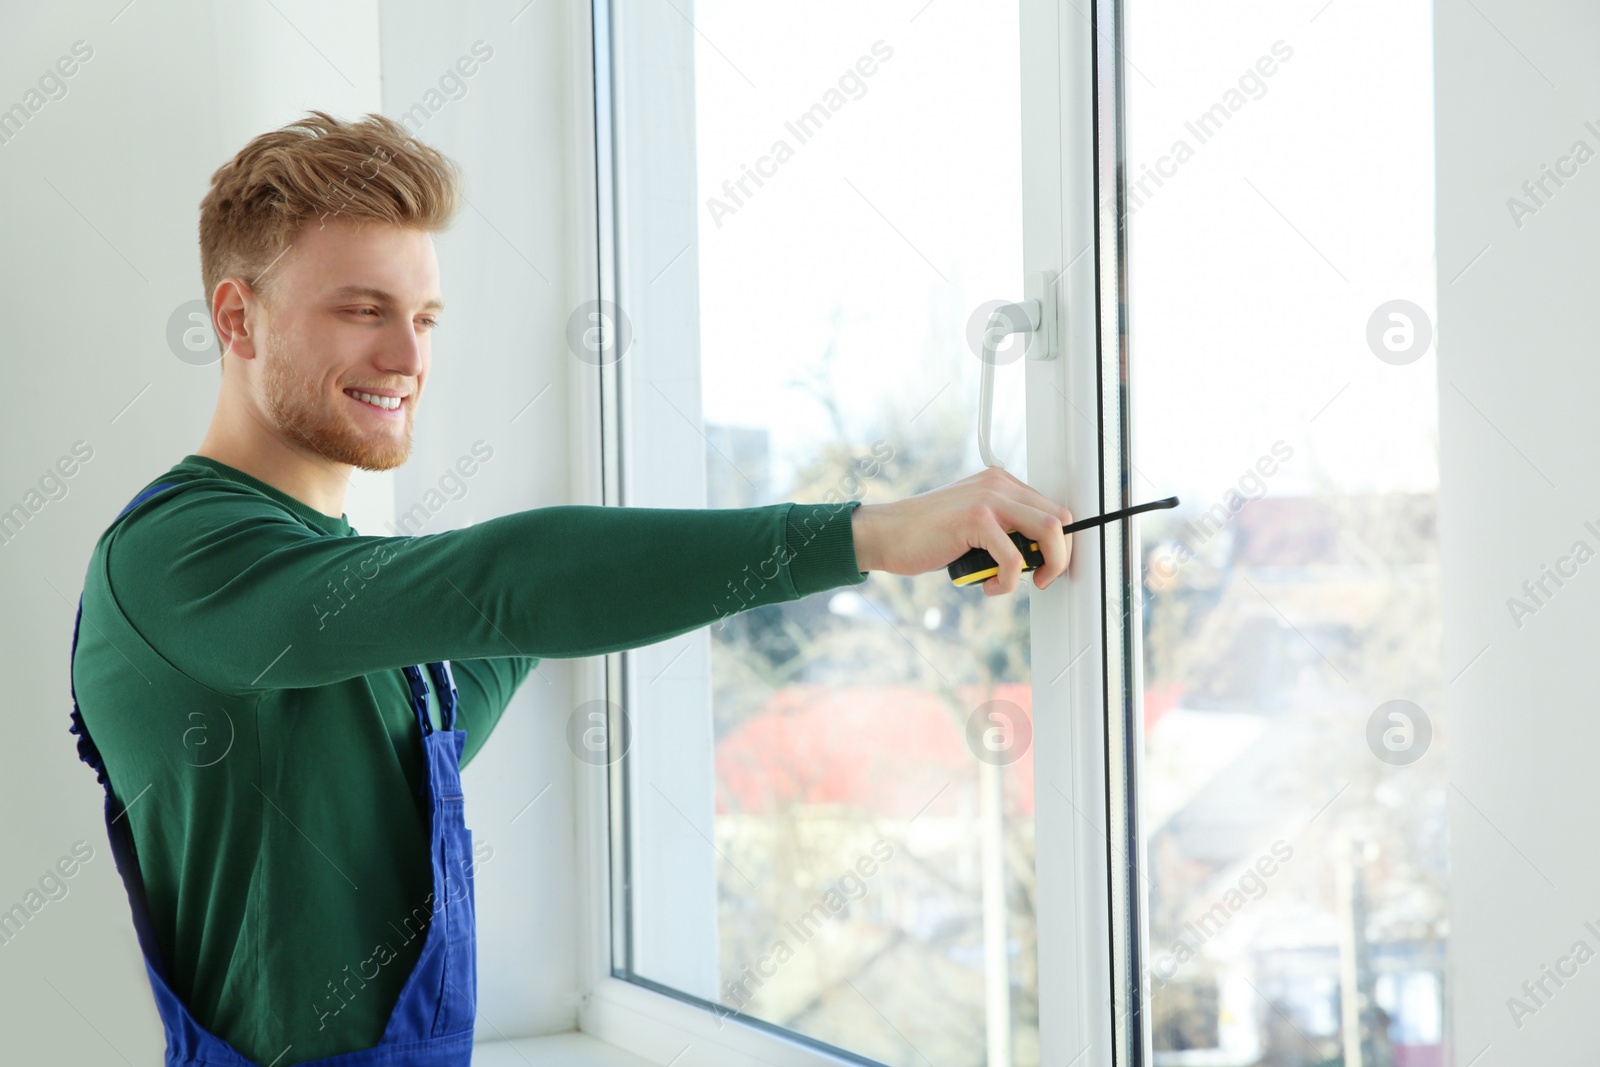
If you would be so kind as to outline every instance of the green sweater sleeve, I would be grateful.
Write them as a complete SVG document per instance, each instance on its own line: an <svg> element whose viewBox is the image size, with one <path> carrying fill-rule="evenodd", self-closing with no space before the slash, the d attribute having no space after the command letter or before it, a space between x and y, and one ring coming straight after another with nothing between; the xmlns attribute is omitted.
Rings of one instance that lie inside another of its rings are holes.
<svg viewBox="0 0 1600 1067"><path fill-rule="evenodd" d="M460 530L413 536L334 536L312 529L283 506L243 486L209 480L176 488L133 514L114 531L105 551L113 594L134 627L166 660L204 686L231 695L329 684L377 671L439 660L583 657L656 643L759 605L795 600L820 590L865 582L856 560L850 512L861 503L771 505L737 509L675 509L557 505L499 516ZM495 701L515 671L473 672L469 682Z"/></svg>

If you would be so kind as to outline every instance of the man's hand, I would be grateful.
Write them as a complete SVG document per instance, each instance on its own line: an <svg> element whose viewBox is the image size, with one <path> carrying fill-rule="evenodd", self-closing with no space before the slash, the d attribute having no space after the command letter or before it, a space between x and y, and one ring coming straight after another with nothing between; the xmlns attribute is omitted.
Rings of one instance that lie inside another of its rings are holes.
<svg viewBox="0 0 1600 1067"><path fill-rule="evenodd" d="M1025 560L1007 534L1017 530L1038 543L1046 561L1034 573L1034 585L1042 590L1067 569L1071 554L1071 535L1062 533L1062 526L1073 519L1070 510L1051 501L1000 467L987 469L952 484L891 503L856 507L851 514L858 567L864 571L879 570L902 575L916 575L943 568L974 547L982 548L995 558L1000 570L981 584L986 596L1015 592Z"/></svg>

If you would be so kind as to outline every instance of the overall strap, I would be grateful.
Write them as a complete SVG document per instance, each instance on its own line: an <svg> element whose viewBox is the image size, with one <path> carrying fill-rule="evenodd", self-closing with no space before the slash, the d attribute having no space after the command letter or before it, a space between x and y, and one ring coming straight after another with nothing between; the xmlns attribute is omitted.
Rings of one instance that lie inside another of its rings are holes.
<svg viewBox="0 0 1600 1067"><path fill-rule="evenodd" d="M80 593L69 658L69 684L73 705L70 715L71 722L69 732L78 735L77 748L80 760L89 765L96 773L98 781L105 787L109 801L111 790L99 751L88 734L76 701L75 686L71 676L71 665L76 652L82 615L82 594ZM149 487L141 492L127 504L113 521L113 526L141 503L158 493L179 484L174 481Z"/></svg>
<svg viewBox="0 0 1600 1067"><path fill-rule="evenodd" d="M446 732L454 730L457 705L457 692L448 660L426 664L432 678L434 691L440 707L441 729ZM405 666L403 671L408 682L419 726L424 737L435 732L428 713L428 687L419 666Z"/></svg>
<svg viewBox="0 0 1600 1067"><path fill-rule="evenodd" d="M440 704L442 729L446 731L454 730L457 706L457 693L449 660L443 660L428 665Z"/></svg>
<svg viewBox="0 0 1600 1067"><path fill-rule="evenodd" d="M137 861L129 821L125 818L128 808L117 799L109 782L102 756L89 734L76 700L75 685L71 679L71 668L77 647L82 618L82 595L81 593L73 630L69 671L69 688L72 694L69 732L77 735L77 749L80 759L92 768L105 791L104 812L109 841L115 864L128 893L137 936L147 964L165 978L165 967L149 916L143 880ZM169 482L147 488L135 497L118 515L113 525L139 504L158 493L180 483Z"/></svg>
<svg viewBox="0 0 1600 1067"><path fill-rule="evenodd" d="M402 668L410 689L414 711L421 731L423 779L418 789L418 797L427 796L436 786L434 765L429 754L430 738L436 733L447 734L454 731L457 705L457 694L448 660L426 664L440 707L441 730L434 731L428 712L428 687L421 668L416 665ZM459 752L460 742L458 738L453 740Z"/></svg>

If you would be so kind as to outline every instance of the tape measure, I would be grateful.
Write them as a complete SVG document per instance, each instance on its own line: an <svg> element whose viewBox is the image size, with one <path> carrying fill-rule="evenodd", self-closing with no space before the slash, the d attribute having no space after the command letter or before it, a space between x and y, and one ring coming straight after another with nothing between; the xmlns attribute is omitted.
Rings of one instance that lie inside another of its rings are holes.
<svg viewBox="0 0 1600 1067"><path fill-rule="evenodd" d="M977 584L999 573L999 567L991 554L983 548L973 548L946 567L952 582L958 586ZM1073 522L1063 526L1063 533L1071 533L1107 523L1149 510L1174 508L1179 504L1179 497L1172 496L1163 499L1142 504ZM1039 568L1046 562L1037 542L1014 530L1007 535L1022 554L1024 562L1023 573Z"/></svg>

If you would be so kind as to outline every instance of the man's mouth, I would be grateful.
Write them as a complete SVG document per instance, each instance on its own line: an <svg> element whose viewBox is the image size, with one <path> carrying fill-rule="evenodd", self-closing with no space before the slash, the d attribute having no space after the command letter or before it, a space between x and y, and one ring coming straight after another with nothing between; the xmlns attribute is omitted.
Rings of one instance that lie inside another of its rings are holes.
<svg viewBox="0 0 1600 1067"><path fill-rule="evenodd" d="M345 395L369 410L392 415L398 415L404 403L404 397L392 397L369 393L357 390L345 389Z"/></svg>

